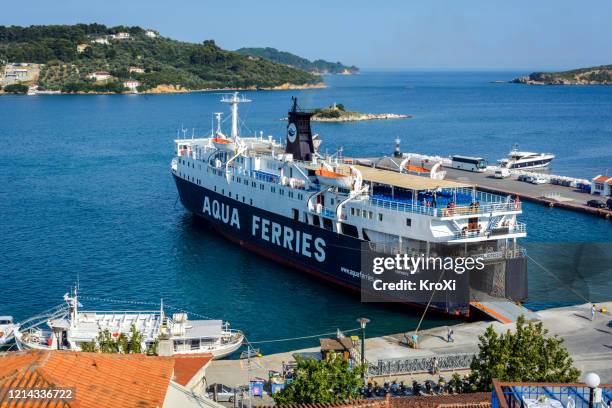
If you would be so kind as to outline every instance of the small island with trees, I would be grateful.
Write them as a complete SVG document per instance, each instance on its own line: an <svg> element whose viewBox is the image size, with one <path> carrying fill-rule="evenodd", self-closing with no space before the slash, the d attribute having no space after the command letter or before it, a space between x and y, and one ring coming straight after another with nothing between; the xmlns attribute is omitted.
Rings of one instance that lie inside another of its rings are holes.
<svg viewBox="0 0 612 408"><path fill-rule="evenodd" d="M526 76L517 77L509 82L532 85L612 85L612 65L603 65L601 66L582 68L560 72L534 72Z"/></svg>
<svg viewBox="0 0 612 408"><path fill-rule="evenodd" d="M340 122L361 121L387 119L401 119L410 118L411 115L387 113L376 114L372 113L362 113L354 111L350 111L346 110L344 105L340 103L336 103L324 108L317 108L312 110L313 115L312 117L312 121L325 122Z"/></svg>

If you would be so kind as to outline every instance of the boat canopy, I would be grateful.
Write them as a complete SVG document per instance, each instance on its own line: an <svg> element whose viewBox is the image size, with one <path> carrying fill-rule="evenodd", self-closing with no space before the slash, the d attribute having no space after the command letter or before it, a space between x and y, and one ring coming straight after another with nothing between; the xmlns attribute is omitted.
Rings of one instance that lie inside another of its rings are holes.
<svg viewBox="0 0 612 408"><path fill-rule="evenodd" d="M434 179L413 175L359 165L353 166L362 173L362 180L381 184L385 184L410 190L418 191L442 189L449 189L470 188L474 187L473 185L446 180Z"/></svg>
<svg viewBox="0 0 612 408"><path fill-rule="evenodd" d="M222 330L223 320L189 320L185 332L184 337L189 338L217 338L222 336Z"/></svg>

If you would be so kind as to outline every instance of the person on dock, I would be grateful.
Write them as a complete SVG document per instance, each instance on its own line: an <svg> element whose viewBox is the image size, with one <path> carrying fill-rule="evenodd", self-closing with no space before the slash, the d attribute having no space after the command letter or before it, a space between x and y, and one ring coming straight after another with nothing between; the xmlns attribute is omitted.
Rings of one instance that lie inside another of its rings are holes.
<svg viewBox="0 0 612 408"><path fill-rule="evenodd" d="M449 327L447 331L447 342L450 343L454 343L454 334L453 330Z"/></svg>
<svg viewBox="0 0 612 408"><path fill-rule="evenodd" d="M434 356L432 362L432 374L437 374L439 371L439 365L437 357Z"/></svg>
<svg viewBox="0 0 612 408"><path fill-rule="evenodd" d="M412 345L414 349L418 349L418 334L414 333L412 336Z"/></svg>
<svg viewBox="0 0 612 408"><path fill-rule="evenodd" d="M593 321L595 316L596 311L596 307L595 304L592 304L591 311L591 321Z"/></svg>

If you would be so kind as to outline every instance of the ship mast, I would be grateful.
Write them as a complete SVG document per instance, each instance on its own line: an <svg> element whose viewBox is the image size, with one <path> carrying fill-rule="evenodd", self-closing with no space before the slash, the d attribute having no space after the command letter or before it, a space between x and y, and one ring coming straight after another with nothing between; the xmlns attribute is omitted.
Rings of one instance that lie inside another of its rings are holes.
<svg viewBox="0 0 612 408"><path fill-rule="evenodd" d="M226 96L221 99L221 102L231 104L231 116L232 122L231 135L232 139L236 140L238 136L238 104L241 103L251 102L251 100L245 98L240 96L238 92L234 92L231 98Z"/></svg>

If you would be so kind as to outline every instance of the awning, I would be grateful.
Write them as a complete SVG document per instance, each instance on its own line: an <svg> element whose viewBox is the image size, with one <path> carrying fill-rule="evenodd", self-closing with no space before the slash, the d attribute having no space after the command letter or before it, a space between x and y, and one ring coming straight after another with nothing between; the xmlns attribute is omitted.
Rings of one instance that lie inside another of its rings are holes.
<svg viewBox="0 0 612 408"><path fill-rule="evenodd" d="M444 189L472 188L474 185L445 180L434 179L427 177L408 174L387 170L369 167L360 165L355 165L354 167L361 172L364 181L367 181L381 184L385 184L416 191Z"/></svg>

